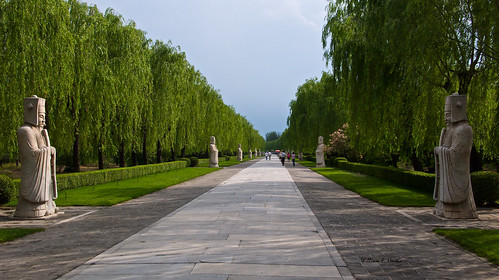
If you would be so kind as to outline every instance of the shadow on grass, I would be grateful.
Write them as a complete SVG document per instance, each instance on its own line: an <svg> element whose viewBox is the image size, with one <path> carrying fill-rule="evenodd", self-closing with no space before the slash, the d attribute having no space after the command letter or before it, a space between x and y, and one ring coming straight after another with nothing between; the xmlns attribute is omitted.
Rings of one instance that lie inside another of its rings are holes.
<svg viewBox="0 0 499 280"><path fill-rule="evenodd" d="M347 189L355 192L366 198L386 206L415 207L429 207L434 206L435 202L432 197L432 194L401 185L385 180L335 168L312 168L312 170L320 174L341 185Z"/></svg>

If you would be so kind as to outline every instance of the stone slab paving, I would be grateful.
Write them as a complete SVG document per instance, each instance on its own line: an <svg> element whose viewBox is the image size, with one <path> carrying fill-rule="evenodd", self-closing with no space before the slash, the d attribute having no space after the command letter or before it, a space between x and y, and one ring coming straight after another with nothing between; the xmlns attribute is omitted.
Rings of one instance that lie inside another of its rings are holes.
<svg viewBox="0 0 499 280"><path fill-rule="evenodd" d="M124 203L110 207L65 207L61 209L66 213L52 219L32 220L15 220L7 216L14 210L4 208L0 210L0 227L42 227L46 230L14 241L0 244L0 279L55 279L69 272L94 257L169 214L226 180L257 161L253 160L231 167L227 167L212 173Z"/></svg>
<svg viewBox="0 0 499 280"><path fill-rule="evenodd" d="M74 280L93 279L264 279L353 279L341 258L298 190L285 168L276 159L271 161L261 160L238 173L211 190L162 219L96 257L61 278Z"/></svg>
<svg viewBox="0 0 499 280"><path fill-rule="evenodd" d="M471 227L499 229L499 211L489 209L479 209L480 220L464 220L454 221L437 218L431 214L431 208L407 208L385 207L361 197L324 177L304 167L288 165L288 170L307 202L341 255L355 279L499 279L499 269L480 257L463 250L454 244L432 233L432 229L436 227L457 228Z"/></svg>

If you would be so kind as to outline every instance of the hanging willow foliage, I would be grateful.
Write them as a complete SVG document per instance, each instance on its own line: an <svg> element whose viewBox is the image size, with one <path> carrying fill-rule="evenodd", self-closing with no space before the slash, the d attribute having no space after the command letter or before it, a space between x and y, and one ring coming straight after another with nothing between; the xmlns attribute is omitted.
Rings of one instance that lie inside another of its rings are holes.
<svg viewBox="0 0 499 280"><path fill-rule="evenodd" d="M245 118L236 113L233 108L224 104L220 95L208 82L204 76L189 63L181 49L159 41L152 44L143 31L137 29L133 21L126 22L122 16L109 9L103 14L97 8L75 0L0 0L0 101L0 118L7 121L0 122L0 154L8 154L14 159L17 154L16 130L23 122L22 99L34 94L47 99L48 125L53 144L58 150L59 162L71 166L76 172L80 164L99 161L99 167L103 169L105 156L108 160L119 159L119 164L124 165L131 154L133 159L142 150L142 162L146 164L153 153L181 153L205 155L210 135L216 136L220 151L228 153L235 152L239 143L249 148L264 148L264 140Z"/></svg>

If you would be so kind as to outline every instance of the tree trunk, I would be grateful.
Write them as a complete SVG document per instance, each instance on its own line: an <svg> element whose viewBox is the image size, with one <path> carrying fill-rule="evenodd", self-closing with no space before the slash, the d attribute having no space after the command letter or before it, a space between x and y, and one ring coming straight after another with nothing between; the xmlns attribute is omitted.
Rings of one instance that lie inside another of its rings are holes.
<svg viewBox="0 0 499 280"><path fill-rule="evenodd" d="M143 139L142 154L143 160L143 164L147 165L148 164L147 153L147 135L145 131L144 130Z"/></svg>
<svg viewBox="0 0 499 280"><path fill-rule="evenodd" d="M171 149L171 153L172 161L175 161L176 160L176 156L175 151L172 147Z"/></svg>
<svg viewBox="0 0 499 280"><path fill-rule="evenodd" d="M421 161L417 156L415 152L413 152L411 156L411 163L415 171L423 171L423 165Z"/></svg>
<svg viewBox="0 0 499 280"><path fill-rule="evenodd" d="M136 150L132 150L131 156L132 158L132 166L136 166L138 165L137 154L135 151Z"/></svg>
<svg viewBox="0 0 499 280"><path fill-rule="evenodd" d="M80 172L80 158L79 153L80 155L79 148L79 134L77 128L75 131L75 140L73 146L73 157L72 166L73 172Z"/></svg>
<svg viewBox="0 0 499 280"><path fill-rule="evenodd" d="M125 147L123 140L120 144L119 153L119 167L125 167L126 163L125 162L125 156L124 145Z"/></svg>
<svg viewBox="0 0 499 280"><path fill-rule="evenodd" d="M482 158L481 154L477 151L474 144L473 144L470 156L470 173L483 170L483 165Z"/></svg>
<svg viewBox="0 0 499 280"><path fill-rule="evenodd" d="M161 163L162 161L162 155L161 144L159 140L157 142L156 160L157 163Z"/></svg>
<svg viewBox="0 0 499 280"><path fill-rule="evenodd" d="M185 153L186 149L184 146L181 151L181 158L185 158Z"/></svg>
<svg viewBox="0 0 499 280"><path fill-rule="evenodd" d="M104 169L104 165L103 148L101 143L100 146L98 149L98 160L99 170L100 170Z"/></svg>
<svg viewBox="0 0 499 280"><path fill-rule="evenodd" d="M391 161L390 166L392 166L396 168L398 168L397 164L399 159L399 155L393 154L391 156Z"/></svg>

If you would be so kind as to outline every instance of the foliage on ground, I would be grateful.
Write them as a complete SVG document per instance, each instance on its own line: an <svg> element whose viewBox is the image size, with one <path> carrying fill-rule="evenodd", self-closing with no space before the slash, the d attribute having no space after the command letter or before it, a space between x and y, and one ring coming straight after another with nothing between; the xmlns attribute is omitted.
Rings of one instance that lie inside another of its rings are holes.
<svg viewBox="0 0 499 280"><path fill-rule="evenodd" d="M0 228L0 243L11 241L16 239L21 238L27 235L42 231L45 230L42 228Z"/></svg>
<svg viewBox="0 0 499 280"><path fill-rule="evenodd" d="M160 173L119 181L97 185L81 187L76 189L65 190L59 193L59 198L55 201L57 206L109 206L124 202L168 187L218 170L211 168L184 168Z"/></svg>
<svg viewBox="0 0 499 280"><path fill-rule="evenodd" d="M427 207L434 206L435 202L432 197L431 193L408 187L385 180L360 174L347 171L335 168L312 168L312 170L324 176L341 185L347 189L355 192L366 198L386 206L413 207Z"/></svg>
<svg viewBox="0 0 499 280"><path fill-rule="evenodd" d="M463 248L480 256L485 258L492 263L499 266L499 230L481 229L435 229L434 232L451 240Z"/></svg>

